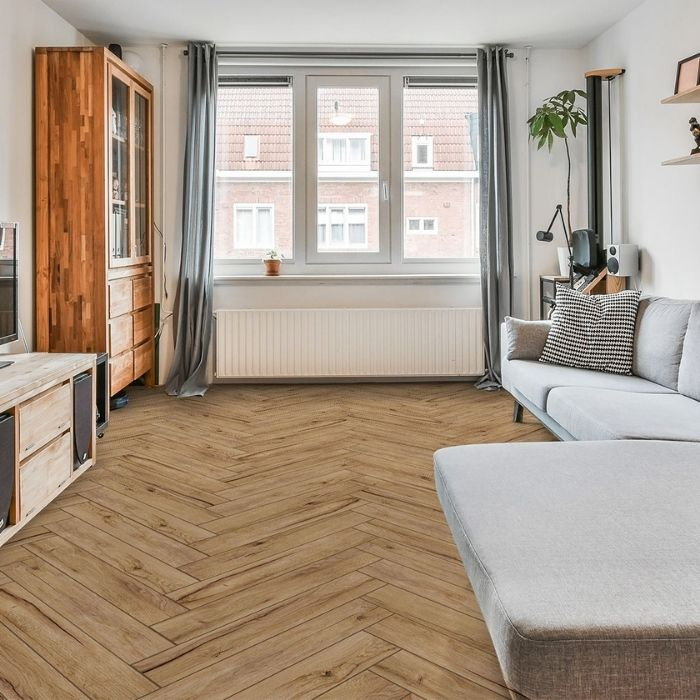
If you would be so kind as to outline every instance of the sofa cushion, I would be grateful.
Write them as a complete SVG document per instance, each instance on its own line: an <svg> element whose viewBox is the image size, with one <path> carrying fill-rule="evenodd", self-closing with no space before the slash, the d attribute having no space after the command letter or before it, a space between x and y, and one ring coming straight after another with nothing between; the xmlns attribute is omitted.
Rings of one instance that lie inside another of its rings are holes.
<svg viewBox="0 0 700 700"><path fill-rule="evenodd" d="M700 304L695 304L690 315L688 326L683 345L683 353L680 365L678 379L678 390L683 394L700 402Z"/></svg>
<svg viewBox="0 0 700 700"><path fill-rule="evenodd" d="M697 307L698 303L658 297L646 297L640 300L636 329L633 369L634 374L674 390L678 390L679 368L683 351L684 339L693 307Z"/></svg>
<svg viewBox="0 0 700 700"><path fill-rule="evenodd" d="M547 414L578 440L622 440L627 439L670 440L700 442L700 402L678 394L646 394L607 389L593 389L581 387L561 387L551 390L547 400Z"/></svg>
<svg viewBox="0 0 700 700"><path fill-rule="evenodd" d="M507 316L505 322L507 345L504 350L507 360L521 359L528 360L538 360L542 354L551 326L551 321L527 321Z"/></svg>
<svg viewBox="0 0 700 700"><path fill-rule="evenodd" d="M700 698L700 509L696 500L700 489L700 446L693 443L615 442L479 445L441 449L435 456L436 486L445 514L492 638L508 687L529 698L614 698L618 700Z"/></svg>
<svg viewBox="0 0 700 700"><path fill-rule="evenodd" d="M657 393L675 393L667 388L636 376L618 375L523 360L512 360L503 367L505 386L509 391L518 393L540 409L546 410L548 393L556 387L577 386L610 389L632 392Z"/></svg>
<svg viewBox="0 0 700 700"><path fill-rule="evenodd" d="M608 295L586 295L562 285L557 285L556 306L552 316L552 325L540 361L548 363L626 375L632 374L635 327L640 292L630 290Z"/></svg>

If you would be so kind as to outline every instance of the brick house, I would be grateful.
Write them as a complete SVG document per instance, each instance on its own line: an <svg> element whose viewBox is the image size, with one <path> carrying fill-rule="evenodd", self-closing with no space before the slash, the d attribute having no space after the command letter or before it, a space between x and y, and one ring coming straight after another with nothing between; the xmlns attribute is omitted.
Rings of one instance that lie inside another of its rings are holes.
<svg viewBox="0 0 700 700"><path fill-rule="evenodd" d="M272 247L290 257L293 253L292 147L292 90L282 87L223 87L219 90L217 123L215 257L220 258L258 258ZM471 138L476 126L477 99L475 88L413 88L404 91L403 147L404 173L404 257L409 258L459 258L476 256L478 201L478 170ZM319 251L377 251L379 246L378 109L377 93L371 88L320 88L318 94L318 179L317 238Z"/></svg>

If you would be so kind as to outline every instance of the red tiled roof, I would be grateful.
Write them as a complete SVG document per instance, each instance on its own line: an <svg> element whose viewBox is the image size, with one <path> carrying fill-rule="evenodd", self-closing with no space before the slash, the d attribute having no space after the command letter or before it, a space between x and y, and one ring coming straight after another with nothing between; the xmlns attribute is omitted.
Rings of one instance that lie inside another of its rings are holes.
<svg viewBox="0 0 700 700"><path fill-rule="evenodd" d="M270 171L291 169L292 115L292 97L290 88L278 87L220 87L218 94L216 167L220 170L259 170ZM432 88L412 88L404 91L404 159L410 168L413 136L429 135L433 137L433 166L436 171L474 170L475 162L470 137L468 115L477 111L476 89ZM372 88L323 88L319 96L320 130L327 133L370 133L375 130L378 107L376 94ZM258 159L243 159L244 135L258 135L260 152ZM340 112L352 115L350 123L344 126L333 125L329 120L337 100ZM373 169L376 165L377 138L372 140Z"/></svg>

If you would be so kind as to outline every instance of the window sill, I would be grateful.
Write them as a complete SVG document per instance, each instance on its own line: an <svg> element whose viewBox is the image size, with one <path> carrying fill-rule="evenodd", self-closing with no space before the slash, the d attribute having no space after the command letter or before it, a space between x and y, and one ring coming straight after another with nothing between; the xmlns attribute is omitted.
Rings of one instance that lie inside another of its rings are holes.
<svg viewBox="0 0 700 700"><path fill-rule="evenodd" d="M461 274L445 273L443 274L338 274L334 275L304 274L284 274L277 276L266 276L262 274L246 275L223 275L215 277L214 285L245 284L308 284L312 285L359 284L381 284L480 284L480 274Z"/></svg>

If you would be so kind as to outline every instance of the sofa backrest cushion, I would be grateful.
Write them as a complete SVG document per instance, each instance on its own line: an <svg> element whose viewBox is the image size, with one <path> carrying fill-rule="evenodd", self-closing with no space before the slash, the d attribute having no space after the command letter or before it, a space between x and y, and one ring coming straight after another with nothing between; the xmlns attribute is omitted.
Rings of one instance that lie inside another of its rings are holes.
<svg viewBox="0 0 700 700"><path fill-rule="evenodd" d="M684 342L682 358L680 364L678 383L678 391L688 397L700 401L700 303L693 305Z"/></svg>
<svg viewBox="0 0 700 700"><path fill-rule="evenodd" d="M691 312L696 302L677 300L661 297L645 297L640 300L636 326L633 373L643 378L673 390L678 390L678 380L685 336Z"/></svg>

